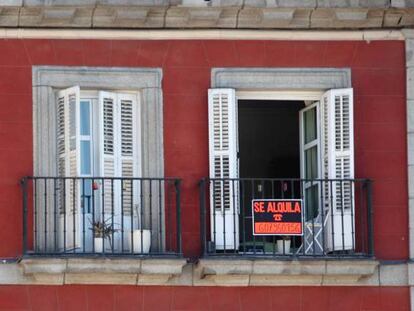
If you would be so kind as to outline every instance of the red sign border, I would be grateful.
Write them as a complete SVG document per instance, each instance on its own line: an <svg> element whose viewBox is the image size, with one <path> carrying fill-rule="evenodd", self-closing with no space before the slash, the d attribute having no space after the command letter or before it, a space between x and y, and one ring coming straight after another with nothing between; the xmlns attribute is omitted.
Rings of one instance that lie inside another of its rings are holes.
<svg viewBox="0 0 414 311"><path fill-rule="evenodd" d="M252 230L253 236L304 236L304 204L303 199L252 199L251 203L252 213ZM294 201L295 202L300 201L301 203L301 217L302 229L302 233L298 234L294 234L290 233L289 234L277 233L271 234L267 233L265 234L255 233L255 229L254 226L255 222L254 215L254 205L253 205L255 201L262 201L269 202L267 201L278 202Z"/></svg>

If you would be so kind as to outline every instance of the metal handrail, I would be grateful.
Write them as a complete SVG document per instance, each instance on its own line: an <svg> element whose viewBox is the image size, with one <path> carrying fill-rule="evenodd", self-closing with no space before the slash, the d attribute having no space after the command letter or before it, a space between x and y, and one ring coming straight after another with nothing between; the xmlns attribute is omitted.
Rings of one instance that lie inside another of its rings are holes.
<svg viewBox="0 0 414 311"><path fill-rule="evenodd" d="M23 256L83 256L94 255L117 256L177 256L182 257L181 206L181 179L173 177L109 177L93 176L89 177L53 176L26 176L21 179L23 215ZM144 245L151 245L148 250ZM170 216L175 212L175 217Z"/></svg>

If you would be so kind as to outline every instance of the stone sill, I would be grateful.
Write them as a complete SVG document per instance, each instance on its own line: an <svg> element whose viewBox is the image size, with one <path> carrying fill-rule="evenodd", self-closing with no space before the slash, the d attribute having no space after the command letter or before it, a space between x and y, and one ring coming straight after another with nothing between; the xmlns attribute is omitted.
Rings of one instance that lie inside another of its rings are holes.
<svg viewBox="0 0 414 311"><path fill-rule="evenodd" d="M202 259L196 263L187 263L185 259L151 259L73 258L66 259L50 258L29 258L17 263L0 263L0 285L10 284L27 285L99 284L125 285L188 286L403 286L414 285L414 264L410 262L379 262L375 260L265 260L261 259L245 260L231 258L221 259Z"/></svg>
<svg viewBox="0 0 414 311"><path fill-rule="evenodd" d="M375 260L285 260L262 260L258 259L250 260L206 259L202 259L197 263L196 274L200 277L196 285L243 286L310 285L379 285L379 262Z"/></svg>
<svg viewBox="0 0 414 311"><path fill-rule="evenodd" d="M52 284L56 285L71 284L118 284L141 285L166 285L170 283L174 283L182 275L184 266L186 265L186 259L124 259L100 258L96 259L86 258L69 258L65 259L49 258L33 258L28 259L23 259L19 264L23 277L37 284Z"/></svg>

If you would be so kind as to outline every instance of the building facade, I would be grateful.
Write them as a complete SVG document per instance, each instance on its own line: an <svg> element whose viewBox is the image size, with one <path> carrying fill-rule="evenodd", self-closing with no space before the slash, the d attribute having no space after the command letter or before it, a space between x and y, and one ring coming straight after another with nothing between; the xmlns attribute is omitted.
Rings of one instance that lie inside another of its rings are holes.
<svg viewBox="0 0 414 311"><path fill-rule="evenodd" d="M414 39L414 4L409 1L169 1L25 1L11 0L2 2L0 13L0 194L0 310L401 310L413 310L414 281L412 275L414 250L413 225L414 83L412 78Z"/></svg>

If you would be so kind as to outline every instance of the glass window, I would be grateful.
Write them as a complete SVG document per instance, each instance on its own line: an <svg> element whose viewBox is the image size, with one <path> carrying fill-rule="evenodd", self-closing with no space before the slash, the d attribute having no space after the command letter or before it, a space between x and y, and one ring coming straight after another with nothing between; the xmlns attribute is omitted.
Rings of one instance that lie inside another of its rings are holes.
<svg viewBox="0 0 414 311"><path fill-rule="evenodd" d="M80 168L82 176L83 175L90 175L91 173L91 145L90 141L82 140L81 139L80 146L81 168Z"/></svg>
<svg viewBox="0 0 414 311"><path fill-rule="evenodd" d="M317 125L316 112L316 108L314 108L308 110L304 112L304 130L305 144L306 144L316 139L317 135Z"/></svg>
<svg viewBox="0 0 414 311"><path fill-rule="evenodd" d="M314 179L318 178L318 165L317 150L317 146L313 146L315 147L310 148L305 151L305 178L308 179Z"/></svg>
<svg viewBox="0 0 414 311"><path fill-rule="evenodd" d="M90 102L88 101L82 101L84 100L80 101L80 134L83 135L90 135Z"/></svg>

